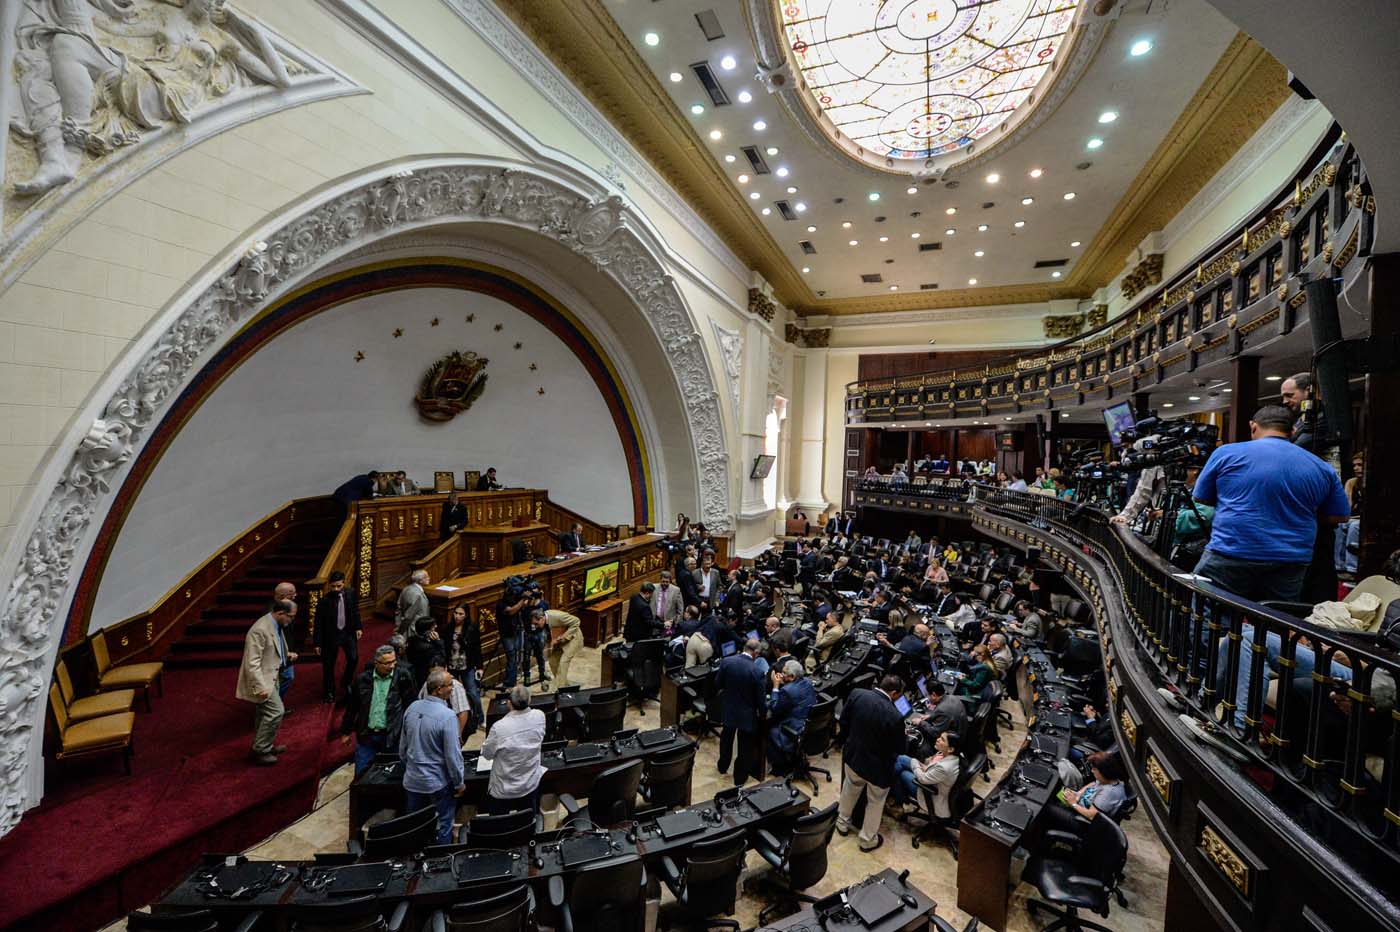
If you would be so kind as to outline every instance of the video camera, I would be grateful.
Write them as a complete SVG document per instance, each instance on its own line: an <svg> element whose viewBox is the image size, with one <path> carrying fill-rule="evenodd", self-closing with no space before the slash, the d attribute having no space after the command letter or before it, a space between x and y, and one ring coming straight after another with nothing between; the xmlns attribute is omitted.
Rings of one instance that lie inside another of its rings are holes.
<svg viewBox="0 0 1400 932"><path fill-rule="evenodd" d="M1215 447L1219 432L1215 425L1186 420L1164 421L1154 415L1139 421L1130 432L1125 432L1125 440L1131 439L1131 444L1123 452L1121 459L1124 468L1137 470L1150 466L1178 465L1187 468L1201 468Z"/></svg>

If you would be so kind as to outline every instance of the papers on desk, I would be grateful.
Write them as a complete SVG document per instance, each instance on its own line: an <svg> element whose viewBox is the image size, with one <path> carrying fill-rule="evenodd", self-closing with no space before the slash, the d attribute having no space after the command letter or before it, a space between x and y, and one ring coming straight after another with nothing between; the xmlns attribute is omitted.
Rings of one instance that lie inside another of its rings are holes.
<svg viewBox="0 0 1400 932"><path fill-rule="evenodd" d="M432 588L436 591L454 592L463 587L457 587L443 584Z"/></svg>
<svg viewBox="0 0 1400 932"><path fill-rule="evenodd" d="M1172 577L1187 582L1203 582L1213 584L1213 581L1207 577L1189 573L1175 573Z"/></svg>
<svg viewBox="0 0 1400 932"><path fill-rule="evenodd" d="M492 760L487 759L483 756L478 756L476 763L476 772L480 773L489 772L492 768Z"/></svg>

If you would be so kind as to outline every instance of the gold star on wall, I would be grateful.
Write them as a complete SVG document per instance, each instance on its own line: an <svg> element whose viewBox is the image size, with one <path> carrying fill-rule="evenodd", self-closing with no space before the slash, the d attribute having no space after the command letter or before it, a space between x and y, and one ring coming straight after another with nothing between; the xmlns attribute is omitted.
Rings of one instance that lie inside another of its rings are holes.
<svg viewBox="0 0 1400 932"><path fill-rule="evenodd" d="M393 332L392 336L395 338L400 338L403 334L403 328L396 328Z"/></svg>
<svg viewBox="0 0 1400 932"><path fill-rule="evenodd" d="M434 317L430 322L430 326L435 327L439 326L440 322L440 318Z"/></svg>
<svg viewBox="0 0 1400 932"><path fill-rule="evenodd" d="M493 329L498 332L503 330L503 325L502 323L495 324Z"/></svg>
<svg viewBox="0 0 1400 932"><path fill-rule="evenodd" d="M475 319L475 313L471 313L465 316L465 321L468 323L472 323Z"/></svg>
<svg viewBox="0 0 1400 932"><path fill-rule="evenodd" d="M354 358L356 362L362 361L365 357L365 354L361 351L357 351Z"/></svg>
<svg viewBox="0 0 1400 932"><path fill-rule="evenodd" d="M538 394L542 396L546 394L546 389L542 386L538 388Z"/></svg>
<svg viewBox="0 0 1400 932"><path fill-rule="evenodd" d="M538 367L535 363L531 362L528 367L530 371L536 371Z"/></svg>
<svg viewBox="0 0 1400 932"><path fill-rule="evenodd" d="M515 350L519 350L523 347L523 343L519 342L516 342L513 347Z"/></svg>

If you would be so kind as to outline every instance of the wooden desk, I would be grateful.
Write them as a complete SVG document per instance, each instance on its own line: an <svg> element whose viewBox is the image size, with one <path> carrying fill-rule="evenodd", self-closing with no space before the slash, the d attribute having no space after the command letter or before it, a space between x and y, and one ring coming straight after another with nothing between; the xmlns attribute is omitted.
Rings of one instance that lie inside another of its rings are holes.
<svg viewBox="0 0 1400 932"><path fill-rule="evenodd" d="M458 532L459 542L458 548L459 570L463 575L506 567L514 562L512 556L514 543L519 540L525 544L527 561L554 555L556 547L550 527L542 522L532 521L520 527L507 524L472 526Z"/></svg>
<svg viewBox="0 0 1400 932"><path fill-rule="evenodd" d="M666 555L656 546L659 536L644 534L626 539L599 551L574 555L549 563L522 563L431 584L427 592L434 615L442 623L458 605L464 605L480 626L483 654L486 659L486 685L495 685L503 671L504 659L497 649L496 605L503 596L505 580L512 576L530 577L537 581L551 607L578 615L583 608L586 570L613 562L619 562L618 597L627 598L638 590L643 582L656 580L667 565Z"/></svg>

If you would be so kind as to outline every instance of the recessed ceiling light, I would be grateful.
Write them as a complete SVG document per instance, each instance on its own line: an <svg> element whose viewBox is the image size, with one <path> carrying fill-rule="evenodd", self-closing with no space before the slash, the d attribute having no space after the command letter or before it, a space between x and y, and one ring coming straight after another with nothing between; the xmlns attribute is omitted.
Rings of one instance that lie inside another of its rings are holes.
<svg viewBox="0 0 1400 932"><path fill-rule="evenodd" d="M1042 176L1043 170L1039 168L1035 168L1030 171L1029 174L1031 178L1036 179Z"/></svg>
<svg viewBox="0 0 1400 932"><path fill-rule="evenodd" d="M889 290L893 292L893 291L897 291L899 286L893 284L889 286Z"/></svg>
<svg viewBox="0 0 1400 932"><path fill-rule="evenodd" d="M694 115L699 115L703 114L705 109L702 104L692 104L689 111Z"/></svg>
<svg viewBox="0 0 1400 932"><path fill-rule="evenodd" d="M807 274L810 273L810 267L806 267L804 266L801 270L803 274Z"/></svg>
<svg viewBox="0 0 1400 932"><path fill-rule="evenodd" d="M956 207L949 207L944 211L948 215L954 215L958 212Z"/></svg>
<svg viewBox="0 0 1400 932"><path fill-rule="evenodd" d="M1228 387L1226 387L1221 389L1221 392L1226 393L1232 393L1233 389Z"/></svg>
<svg viewBox="0 0 1400 932"><path fill-rule="evenodd" d="M1146 54L1152 50L1153 44L1150 40L1144 39L1140 39L1133 43L1129 51L1131 56L1135 57L1139 57Z"/></svg>
<svg viewBox="0 0 1400 932"><path fill-rule="evenodd" d="M803 202L799 202L794 205L794 209L799 213L803 212L807 209L807 205Z"/></svg>
<svg viewBox="0 0 1400 932"><path fill-rule="evenodd" d="M1196 402L1201 400L1201 397L1197 395L1188 396L1188 401Z"/></svg>
<svg viewBox="0 0 1400 932"><path fill-rule="evenodd" d="M868 195L868 200L871 202L875 202L879 200L880 196L879 192L870 192Z"/></svg>
<svg viewBox="0 0 1400 932"><path fill-rule="evenodd" d="M817 228L815 225L810 225L806 228L808 233L816 232Z"/></svg>
<svg viewBox="0 0 1400 932"><path fill-rule="evenodd" d="M1078 248L1082 243L1077 240L1070 243L1071 248Z"/></svg>
<svg viewBox="0 0 1400 932"><path fill-rule="evenodd" d="M906 189L906 193L912 195L917 194L918 190L917 186L912 186L912 185Z"/></svg>
<svg viewBox="0 0 1400 932"><path fill-rule="evenodd" d="M785 189L787 194L794 194L798 190L796 186L789 186Z"/></svg>
<svg viewBox="0 0 1400 932"><path fill-rule="evenodd" d="M1175 403L1170 402L1164 402L1161 406L1164 408L1173 408Z"/></svg>
<svg viewBox="0 0 1400 932"><path fill-rule="evenodd" d="M852 221L842 221L842 229L849 229L852 225Z"/></svg>
<svg viewBox="0 0 1400 932"><path fill-rule="evenodd" d="M660 37L658 33L654 32L646 32L643 38L646 45L653 47L659 45Z"/></svg>
<svg viewBox="0 0 1400 932"><path fill-rule="evenodd" d="M1034 200L1033 197L1028 196L1021 199L1021 203L1024 207L1032 204Z"/></svg>
<svg viewBox="0 0 1400 932"><path fill-rule="evenodd" d="M1279 375L1269 375L1265 376L1265 380L1271 382L1276 382L1281 381L1283 377Z"/></svg>
<svg viewBox="0 0 1400 932"><path fill-rule="evenodd" d="M766 122L760 119L755 121L752 126L753 130L760 132L765 130L767 126Z"/></svg>
<svg viewBox="0 0 1400 932"><path fill-rule="evenodd" d="M1101 113L1098 118L1098 122L1101 124L1108 124L1114 122L1118 117L1118 113L1115 111L1109 110Z"/></svg>
<svg viewBox="0 0 1400 932"><path fill-rule="evenodd" d="M775 173L777 177L784 178L789 175L789 170L786 166L781 166L776 169Z"/></svg>
<svg viewBox="0 0 1400 932"><path fill-rule="evenodd" d="M725 55L720 61L720 66L725 70L732 70L736 67L737 62L733 55Z"/></svg>
<svg viewBox="0 0 1400 932"><path fill-rule="evenodd" d="M970 278L967 284L975 286L979 281L975 278Z"/></svg>
<svg viewBox="0 0 1400 932"><path fill-rule="evenodd" d="M756 200L760 198L760 193L756 191L752 191L749 196L751 200Z"/></svg>
<svg viewBox="0 0 1400 932"><path fill-rule="evenodd" d="M1098 137L1093 137L1087 141L1086 146L1088 149L1093 150L1100 148L1103 144L1103 140Z"/></svg>
<svg viewBox="0 0 1400 932"><path fill-rule="evenodd" d="M749 103L752 99L752 95L748 90L739 91L738 98L739 102L744 103Z"/></svg>
<svg viewBox="0 0 1400 932"><path fill-rule="evenodd" d="M858 240L851 239L848 243L849 246L857 246L858 244Z"/></svg>
<svg viewBox="0 0 1400 932"><path fill-rule="evenodd" d="M1075 192L1071 191L1064 194L1063 199L1067 201L1072 200L1076 197Z"/></svg>
<svg viewBox="0 0 1400 932"><path fill-rule="evenodd" d="M709 138L713 141L719 141L723 137L722 131L718 129L714 129L709 132Z"/></svg>
<svg viewBox="0 0 1400 932"><path fill-rule="evenodd" d="M978 232L985 232L989 229L987 224L980 224L977 228Z"/></svg>
<svg viewBox="0 0 1400 932"><path fill-rule="evenodd" d="M1013 225L1016 229L1022 228L1026 225L1024 220L1016 220Z"/></svg>
<svg viewBox="0 0 1400 932"><path fill-rule="evenodd" d="M765 151L768 156L776 156L779 152L778 147L774 146L768 146Z"/></svg>
<svg viewBox="0 0 1400 932"><path fill-rule="evenodd" d="M1011 422L1012 418L1008 416L1003 418L1005 419L1004 420L1009 422L1010 420Z"/></svg>
<svg viewBox="0 0 1400 932"><path fill-rule="evenodd" d="M1057 270L1052 272L1052 278L1059 279L1062 275L1061 271Z"/></svg>
<svg viewBox="0 0 1400 932"><path fill-rule="evenodd" d="M914 232L910 234L912 239L917 239L922 235L918 232Z"/></svg>
<svg viewBox="0 0 1400 932"><path fill-rule="evenodd" d="M977 250L973 253L975 257L980 258L984 256L985 252L982 250Z"/></svg>
<svg viewBox="0 0 1400 932"><path fill-rule="evenodd" d="M889 238L888 236L880 236L879 239L880 242L887 242Z"/></svg>
<svg viewBox="0 0 1400 932"><path fill-rule="evenodd" d="M679 72L672 72L669 74L669 78L672 83L680 83L683 79L683 75Z"/></svg>
<svg viewBox="0 0 1400 932"><path fill-rule="evenodd" d="M767 216L771 214L771 209L765 206L761 211L762 216Z"/></svg>
<svg viewBox="0 0 1400 932"><path fill-rule="evenodd" d="M945 231L945 235L952 236L956 234L956 228L947 228Z"/></svg>
<svg viewBox="0 0 1400 932"><path fill-rule="evenodd" d="M996 184L1000 179L1000 175L994 172L987 175L985 179L987 183L992 184Z"/></svg>
<svg viewBox="0 0 1400 932"><path fill-rule="evenodd" d="M736 161L736 157L732 154L726 154L724 157L726 163L733 163Z"/></svg>
<svg viewBox="0 0 1400 932"><path fill-rule="evenodd" d="M739 174L736 179L739 184L746 184L750 180L749 175L745 174Z"/></svg>

